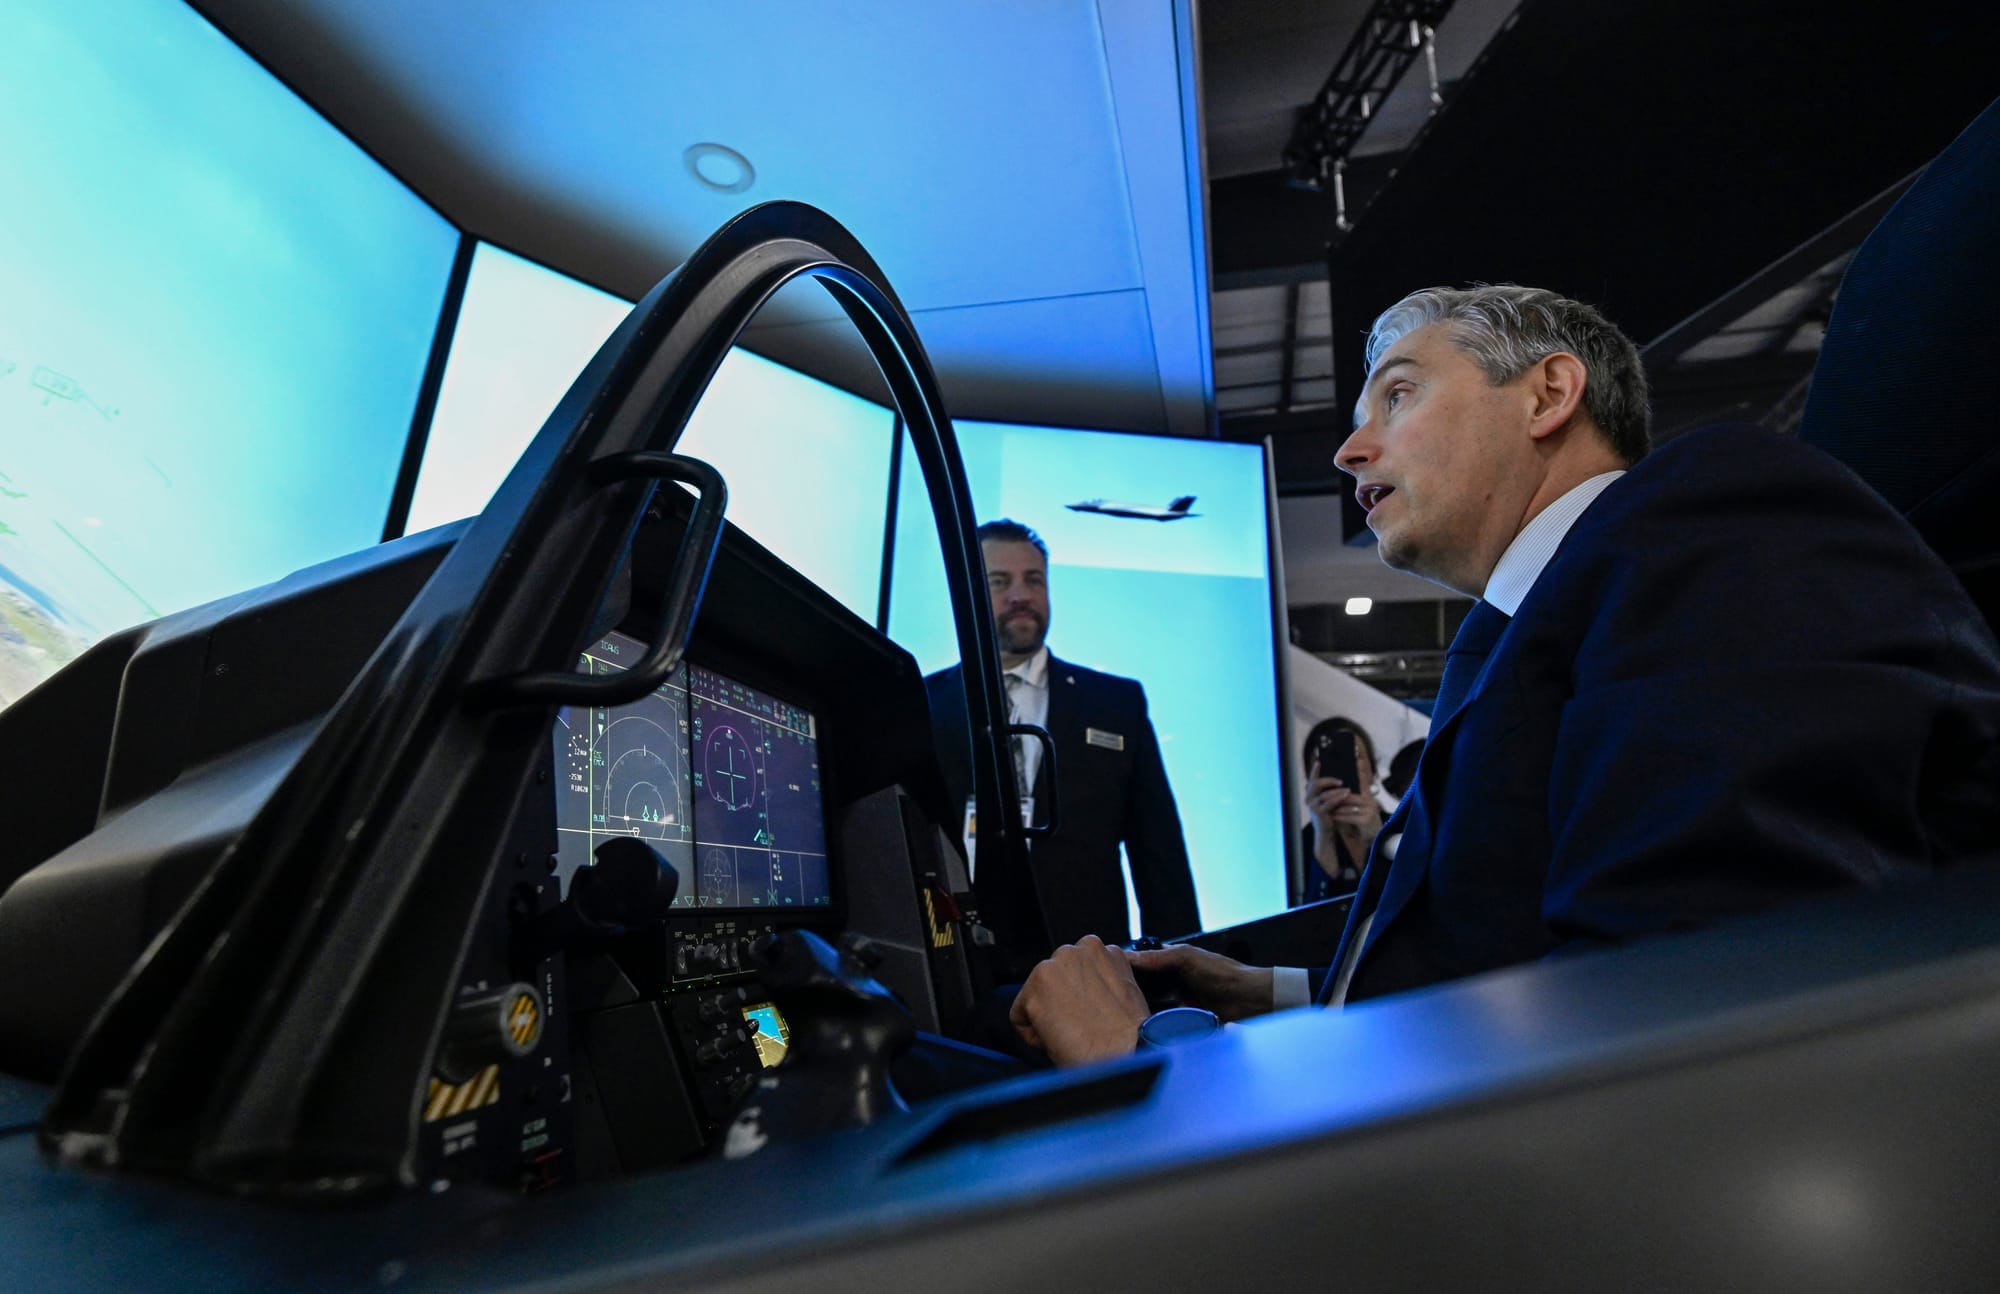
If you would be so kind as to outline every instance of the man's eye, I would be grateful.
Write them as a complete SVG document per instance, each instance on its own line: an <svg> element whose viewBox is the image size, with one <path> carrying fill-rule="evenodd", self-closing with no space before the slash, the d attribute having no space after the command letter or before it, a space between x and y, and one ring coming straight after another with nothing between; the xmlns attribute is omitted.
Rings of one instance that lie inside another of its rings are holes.
<svg viewBox="0 0 2000 1294"><path fill-rule="evenodd" d="M1398 404L1400 400L1407 392L1405 388L1398 387L1390 390L1385 399L1385 406L1392 411Z"/></svg>

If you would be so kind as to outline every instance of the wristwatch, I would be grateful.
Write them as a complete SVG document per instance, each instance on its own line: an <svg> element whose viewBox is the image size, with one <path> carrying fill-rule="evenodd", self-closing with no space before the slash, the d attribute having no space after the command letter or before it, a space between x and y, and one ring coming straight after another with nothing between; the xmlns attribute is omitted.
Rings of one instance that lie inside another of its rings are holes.
<svg viewBox="0 0 2000 1294"><path fill-rule="evenodd" d="M1221 1022L1214 1012L1195 1007L1179 1006L1158 1011L1147 1017L1138 1027L1138 1045L1143 1048L1158 1048L1172 1046L1207 1036L1220 1029Z"/></svg>

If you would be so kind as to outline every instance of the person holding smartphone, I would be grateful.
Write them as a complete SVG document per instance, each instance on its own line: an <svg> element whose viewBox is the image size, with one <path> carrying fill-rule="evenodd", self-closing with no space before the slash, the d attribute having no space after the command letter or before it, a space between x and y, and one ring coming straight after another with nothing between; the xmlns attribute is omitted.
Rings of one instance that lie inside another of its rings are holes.
<svg viewBox="0 0 2000 1294"><path fill-rule="evenodd" d="M1303 904L1353 893L1384 818L1374 793L1376 757L1370 736L1354 720L1338 715L1315 724L1304 743L1303 756L1306 781L1304 805L1309 821L1304 830L1306 852L1314 865L1307 868L1297 903Z"/></svg>

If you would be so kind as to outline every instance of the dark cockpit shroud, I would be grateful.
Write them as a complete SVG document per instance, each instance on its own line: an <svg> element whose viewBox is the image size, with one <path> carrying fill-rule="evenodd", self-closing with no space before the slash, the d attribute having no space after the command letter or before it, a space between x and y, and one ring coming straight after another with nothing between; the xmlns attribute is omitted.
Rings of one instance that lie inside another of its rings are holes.
<svg viewBox="0 0 2000 1294"><path fill-rule="evenodd" d="M992 621L978 583L972 505L937 385L905 313L870 258L835 221L802 204L772 203L733 219L640 302L578 378L480 516L104 642L66 680L6 715L10 738L66 699L95 715L105 734L71 773L103 780L101 800L9 865L31 873L0 904L1 958L57 969L74 988L54 1010L17 1004L0 1026L12 1071L61 1081L44 1123L45 1142L68 1158L193 1177L233 1189L340 1195L451 1175L443 1161L489 1143L534 1140L481 1118L500 1091L567 1115L580 1084L593 1081L592 1115L620 1106L622 1075L587 1074L583 1057L653 1047L664 1073L688 1071L676 1126L632 1138L599 1128L596 1154L626 1168L676 1159L704 1146L747 1074L740 1043L761 1004L737 978L754 939L788 924L869 935L878 972L932 1029L966 1006L974 975L970 883L934 824L946 820L921 679L911 659L722 521L726 486L708 466L670 453L684 423L746 321L786 282L814 278L841 304L879 364L924 472L950 585L967 673L983 855L1019 851L1019 818L993 735L1005 726ZM679 872L677 902L647 954L591 971L562 951L606 934L604 915L551 916L591 848L618 834L648 840ZM893 860L888 888L840 868L856 852ZM79 935L64 918L97 899L118 927ZM480 1152L489 1179L549 1161ZM643 998L657 1021L637 1043L620 1011ZM1034 920L1031 895L1013 913L998 894L991 919ZM579 721L605 729L574 749L559 735ZM625 719L660 729L654 741L609 731ZM235 668L264 676L265 693L232 688ZM585 830L569 819L580 778ZM122 806L123 836L97 815Z"/></svg>

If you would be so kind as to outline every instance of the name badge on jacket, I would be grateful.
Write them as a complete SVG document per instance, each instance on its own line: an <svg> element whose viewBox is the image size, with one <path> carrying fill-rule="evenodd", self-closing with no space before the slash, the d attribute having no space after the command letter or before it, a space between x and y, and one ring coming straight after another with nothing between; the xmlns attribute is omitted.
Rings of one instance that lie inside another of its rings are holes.
<svg viewBox="0 0 2000 1294"><path fill-rule="evenodd" d="M1086 728L1086 741L1088 745L1122 752L1125 748L1125 738L1120 734L1094 728Z"/></svg>

